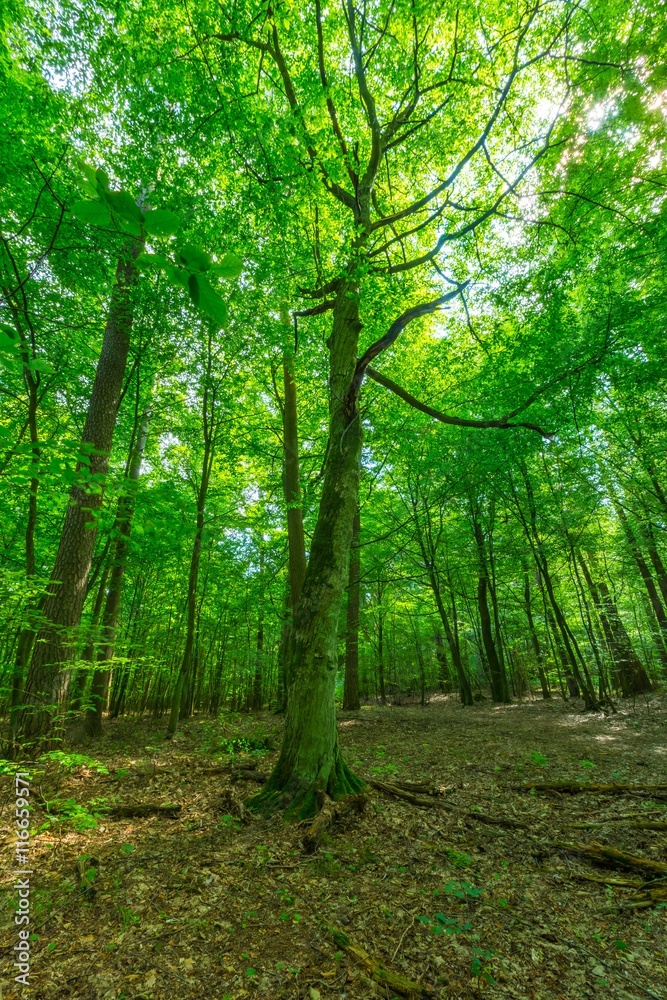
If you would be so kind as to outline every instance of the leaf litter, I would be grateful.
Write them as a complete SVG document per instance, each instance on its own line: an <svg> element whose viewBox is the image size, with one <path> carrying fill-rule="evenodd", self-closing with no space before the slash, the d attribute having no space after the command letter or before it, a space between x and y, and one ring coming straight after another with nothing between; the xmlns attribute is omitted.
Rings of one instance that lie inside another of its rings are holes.
<svg viewBox="0 0 667 1000"><path fill-rule="evenodd" d="M339 715L339 735L346 758L355 771L371 781L363 808L331 810L332 821L309 854L303 848L305 828L249 815L242 801L259 786L249 776L268 772L277 755L283 721L278 716L225 714L217 721L194 717L170 744L152 720L111 721L103 740L74 747L81 754L68 769L59 759L38 763L33 772L32 919L31 989L36 1000L131 1000L193 997L358 1000L369 997L504 998L575 1000L586 997L667 998L666 881L658 873L666 860L667 793L649 789L664 783L667 770L666 701L656 696L643 703L621 705L618 714L582 713L559 701L465 708L443 697L426 706L372 707ZM10 953L14 942L11 852L4 850L4 946ZM1 821L5 844L12 842L11 777L4 775ZM5 971L1 996L14 1000L22 990ZM556 782L582 786L577 793L529 787ZM507 820L505 825L476 822L475 812ZM604 785L632 785L611 795L594 789ZM627 856L646 860L642 871L623 862ZM392 794L392 785L415 800Z"/></svg>

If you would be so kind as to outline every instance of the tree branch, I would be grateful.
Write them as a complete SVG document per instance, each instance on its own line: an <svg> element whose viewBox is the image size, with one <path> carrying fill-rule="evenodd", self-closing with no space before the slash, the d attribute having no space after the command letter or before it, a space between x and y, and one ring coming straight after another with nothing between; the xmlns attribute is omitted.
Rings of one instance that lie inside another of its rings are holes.
<svg viewBox="0 0 667 1000"><path fill-rule="evenodd" d="M398 396L414 408L443 423L456 426L486 429L490 428L503 429L524 428L534 431L546 439L554 436L554 432L547 432L535 424L524 422L509 423L506 417L499 420L482 420L452 416L448 415L421 402L393 381L368 366L365 371L366 375Z"/></svg>

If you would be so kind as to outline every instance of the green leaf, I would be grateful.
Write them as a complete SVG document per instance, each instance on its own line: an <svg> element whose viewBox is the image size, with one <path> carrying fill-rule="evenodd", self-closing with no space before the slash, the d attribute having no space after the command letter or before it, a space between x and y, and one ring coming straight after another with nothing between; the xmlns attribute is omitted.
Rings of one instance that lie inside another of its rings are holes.
<svg viewBox="0 0 667 1000"><path fill-rule="evenodd" d="M200 301L200 288L197 276L191 273L188 278L188 289L192 300L195 305L198 305Z"/></svg>
<svg viewBox="0 0 667 1000"><path fill-rule="evenodd" d="M99 168L95 171L96 181L102 191L109 191L109 177L107 173L103 169Z"/></svg>
<svg viewBox="0 0 667 1000"><path fill-rule="evenodd" d="M110 226L111 222L111 214L106 205L99 201L77 201L72 204L71 209L72 214L80 221L92 225L106 227Z"/></svg>
<svg viewBox="0 0 667 1000"><path fill-rule="evenodd" d="M203 311L220 325L224 325L227 321L228 312L226 303L222 298L210 285L207 280L201 277L193 277L198 282L199 296L198 304Z"/></svg>
<svg viewBox="0 0 667 1000"><path fill-rule="evenodd" d="M141 252L136 259L136 265L140 268L168 269L175 270L164 256L159 254L153 254L145 252Z"/></svg>
<svg viewBox="0 0 667 1000"><path fill-rule="evenodd" d="M231 252L224 255L223 259L210 267L218 275L227 278L236 278L241 274L243 267L243 263L240 257Z"/></svg>
<svg viewBox="0 0 667 1000"><path fill-rule="evenodd" d="M209 255L200 248L192 245L186 244L178 249L179 257L183 264L191 270L205 271L210 269L211 263Z"/></svg>
<svg viewBox="0 0 667 1000"><path fill-rule="evenodd" d="M143 214L136 204L131 195L125 191L121 190L119 191L104 191L104 198L114 211L120 216L138 222L143 221Z"/></svg>
<svg viewBox="0 0 667 1000"><path fill-rule="evenodd" d="M138 238L141 236L141 226L139 222L125 214L115 214L114 217L118 227L121 231Z"/></svg>
<svg viewBox="0 0 667 1000"><path fill-rule="evenodd" d="M165 268L168 277L171 282L182 287L188 287L188 280L189 276L187 271L182 268L170 265Z"/></svg>
<svg viewBox="0 0 667 1000"><path fill-rule="evenodd" d="M174 213L165 209L156 209L145 214L144 220L144 224L146 231L149 235L160 236L166 236L174 234L178 229L180 225L180 218Z"/></svg>

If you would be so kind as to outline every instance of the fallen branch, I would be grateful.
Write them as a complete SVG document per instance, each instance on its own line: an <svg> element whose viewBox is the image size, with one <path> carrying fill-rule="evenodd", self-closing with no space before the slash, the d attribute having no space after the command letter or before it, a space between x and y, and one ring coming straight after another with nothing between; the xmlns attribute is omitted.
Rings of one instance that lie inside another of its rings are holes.
<svg viewBox="0 0 667 1000"><path fill-rule="evenodd" d="M595 841L589 844L575 843L561 843L556 846L603 863L610 863L622 867L628 867L667 875L667 863L655 861L651 859L628 854L615 848L600 844Z"/></svg>
<svg viewBox="0 0 667 1000"><path fill-rule="evenodd" d="M428 798L416 795L395 785L372 779L366 778L367 783L376 788L386 793L410 802L416 805L434 808L439 808L452 813L490 825L497 825L520 829L524 829L528 826L523 822L505 817L494 816L473 810L466 810L433 797Z"/></svg>
<svg viewBox="0 0 667 1000"><path fill-rule="evenodd" d="M567 824L567 828L580 829L587 829L594 828L606 825L610 823L626 823L631 827L636 829L659 830L667 830L667 822L614 818L612 819L586 822L582 823L573 823Z"/></svg>
<svg viewBox="0 0 667 1000"><path fill-rule="evenodd" d="M111 808L107 815L111 818L142 818L151 815L157 815L166 817L176 819L182 808L180 804L169 804L163 805L155 803L135 803L137 804L119 805Z"/></svg>
<svg viewBox="0 0 667 1000"><path fill-rule="evenodd" d="M535 782L526 784L510 786L516 791L551 791L575 794L590 792L598 794L623 794L629 792L636 792L644 794L667 791L667 784L634 784L624 783L598 784L583 782Z"/></svg>
<svg viewBox="0 0 667 1000"><path fill-rule="evenodd" d="M337 947L346 952L357 964L367 971L368 975L373 981L410 1000L426 1000L434 995L430 989L408 979L400 974L394 973L384 968L363 949L349 940L346 934L332 928L328 928Z"/></svg>

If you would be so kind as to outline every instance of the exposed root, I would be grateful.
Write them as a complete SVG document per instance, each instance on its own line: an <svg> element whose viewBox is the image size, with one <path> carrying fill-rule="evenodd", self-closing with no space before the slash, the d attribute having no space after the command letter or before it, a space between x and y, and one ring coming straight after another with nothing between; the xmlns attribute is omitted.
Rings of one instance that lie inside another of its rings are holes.
<svg viewBox="0 0 667 1000"><path fill-rule="evenodd" d="M315 853L329 828L344 816L352 811L362 812L366 803L366 797L361 794L349 796L337 803L325 795L321 796L320 810L303 837L302 843L305 853Z"/></svg>
<svg viewBox="0 0 667 1000"><path fill-rule="evenodd" d="M427 1000L434 995L429 988L410 980L399 974L391 972L382 966L363 949L351 941L346 934L333 928L329 928L336 946L347 953L359 966L366 970L369 976L373 981L410 1000Z"/></svg>
<svg viewBox="0 0 667 1000"><path fill-rule="evenodd" d="M235 816L245 824L250 823L252 819L250 812L242 800L238 792L234 788L228 787L221 792L221 802L222 808L225 814Z"/></svg>
<svg viewBox="0 0 667 1000"><path fill-rule="evenodd" d="M526 823L506 817L494 816L473 810L466 810L436 798L419 796L405 790L397 785L387 783L373 779L367 779L370 785L386 793L420 806L442 809L472 820L491 825L498 825L512 828L523 829L528 828Z"/></svg>
<svg viewBox="0 0 667 1000"><path fill-rule="evenodd" d="M653 872L660 875L667 875L667 863L655 861L651 859L628 854L615 848L595 842L589 844L575 843L561 843L554 846L582 855L598 862Z"/></svg>
<svg viewBox="0 0 667 1000"><path fill-rule="evenodd" d="M322 839L327 830L334 822L336 814L336 803L325 794L322 794L321 801L320 810L315 817L312 823L305 834L302 842L304 851L309 854L315 852L319 846Z"/></svg>
<svg viewBox="0 0 667 1000"><path fill-rule="evenodd" d="M576 794L588 792L599 794L622 794L633 792L649 795L654 792L667 792L667 784L632 784L628 783L596 784L584 782L534 782L526 784L512 786L513 790L524 791L550 791Z"/></svg>

